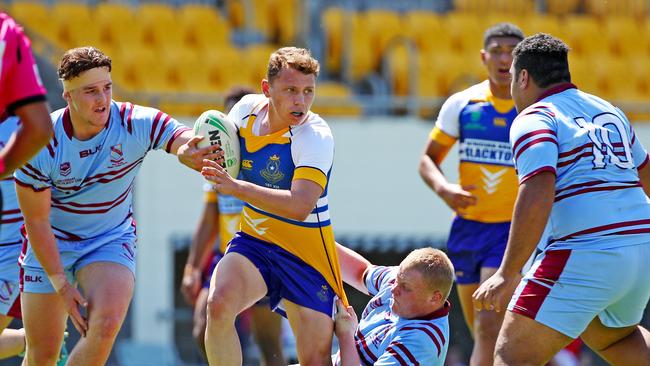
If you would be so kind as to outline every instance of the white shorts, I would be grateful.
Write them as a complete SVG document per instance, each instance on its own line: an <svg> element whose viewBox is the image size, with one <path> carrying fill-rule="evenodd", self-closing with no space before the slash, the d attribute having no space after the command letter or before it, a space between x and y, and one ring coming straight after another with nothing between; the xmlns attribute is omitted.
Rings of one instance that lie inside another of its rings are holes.
<svg viewBox="0 0 650 366"><path fill-rule="evenodd" d="M636 325L641 321L646 306L650 297L650 281L648 281L648 270L650 263L650 244L642 244L603 250L582 250L578 249L552 250L546 251L539 255L518 286L508 306L508 310L533 319L572 338L577 338L597 315L606 327L618 328Z"/></svg>

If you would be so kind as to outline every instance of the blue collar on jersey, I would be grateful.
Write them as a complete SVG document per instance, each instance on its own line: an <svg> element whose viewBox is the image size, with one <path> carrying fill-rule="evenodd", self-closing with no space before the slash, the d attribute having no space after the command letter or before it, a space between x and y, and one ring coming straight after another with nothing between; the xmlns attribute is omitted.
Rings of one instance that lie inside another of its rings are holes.
<svg viewBox="0 0 650 366"><path fill-rule="evenodd" d="M564 82L566 83L561 83L555 86L548 89L540 95L536 101L537 102L547 97L564 91L570 89L574 88L577 89L577 86L572 83L568 82Z"/></svg>

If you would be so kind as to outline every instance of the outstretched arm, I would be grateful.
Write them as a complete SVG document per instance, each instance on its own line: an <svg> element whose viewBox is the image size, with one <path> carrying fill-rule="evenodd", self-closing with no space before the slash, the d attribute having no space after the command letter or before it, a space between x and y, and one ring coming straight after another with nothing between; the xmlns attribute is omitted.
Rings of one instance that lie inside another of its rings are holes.
<svg viewBox="0 0 650 366"><path fill-rule="evenodd" d="M366 259L358 253L353 250L346 247L337 242L336 244L337 248L337 252L339 259L343 281L364 294L369 294L367 287L364 282L364 275L367 270L372 264Z"/></svg>

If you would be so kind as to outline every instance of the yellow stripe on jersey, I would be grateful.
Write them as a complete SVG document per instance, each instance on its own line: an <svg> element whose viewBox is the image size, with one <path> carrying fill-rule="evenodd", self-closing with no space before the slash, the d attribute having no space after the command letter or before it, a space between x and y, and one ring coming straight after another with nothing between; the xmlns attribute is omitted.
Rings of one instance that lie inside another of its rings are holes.
<svg viewBox="0 0 650 366"><path fill-rule="evenodd" d="M488 88L486 99L489 103L490 102L496 111L501 114L506 114L510 112L514 107L514 101L511 99L504 99L498 98L492 95Z"/></svg>
<svg viewBox="0 0 650 366"><path fill-rule="evenodd" d="M217 192L213 191L206 191L204 194L204 202L207 203L214 203L218 202Z"/></svg>
<svg viewBox="0 0 650 366"><path fill-rule="evenodd" d="M327 184L327 177L321 170L311 167L298 167L294 170L293 181L300 179L304 179L312 181L320 185L324 190Z"/></svg>
<svg viewBox="0 0 650 366"><path fill-rule="evenodd" d="M248 152L255 152L272 143L279 144L286 144L290 142L289 137L282 136L289 131L288 127L274 133L267 135L259 136L252 134L252 127L256 119L256 115L251 115L245 127L240 127L240 135L246 140L246 148Z"/></svg>
<svg viewBox="0 0 650 366"><path fill-rule="evenodd" d="M295 255L323 275L329 284L344 303L348 303L343 286L341 273L332 229L331 225L312 227L299 226L264 214L245 205L242 213L241 222L241 231L261 240L272 243Z"/></svg>
<svg viewBox="0 0 650 366"><path fill-rule="evenodd" d="M457 140L458 139L446 133L438 127L434 127L431 132L430 135L430 139L435 141L444 146L451 147Z"/></svg>
<svg viewBox="0 0 650 366"><path fill-rule="evenodd" d="M476 188L470 192L477 197L477 205L471 206L459 212L460 216L466 219L488 223L506 222L511 220L513 210L518 188L518 181L517 176L513 167L472 163L468 162L461 162L459 167L460 171L460 182L461 186L467 186L472 185Z"/></svg>
<svg viewBox="0 0 650 366"><path fill-rule="evenodd" d="M219 220L219 228L220 250L223 253L225 253L226 248L229 243L234 236L236 232L240 230L240 219L241 215L240 213L232 214L224 214L220 213Z"/></svg>

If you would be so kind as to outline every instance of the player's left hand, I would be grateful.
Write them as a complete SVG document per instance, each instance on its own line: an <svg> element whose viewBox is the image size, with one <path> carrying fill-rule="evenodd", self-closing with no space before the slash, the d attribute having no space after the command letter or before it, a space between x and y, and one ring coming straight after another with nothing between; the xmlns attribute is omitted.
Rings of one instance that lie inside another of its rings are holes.
<svg viewBox="0 0 650 366"><path fill-rule="evenodd" d="M346 307L340 299L337 299L336 302L337 312L335 316L335 333L338 339L343 338L347 336L353 338L358 326L358 319L356 314L351 305Z"/></svg>
<svg viewBox="0 0 650 366"><path fill-rule="evenodd" d="M201 174L209 181L213 184L219 193L229 195L233 195L237 188L238 181L230 176L224 168L217 162L207 159L203 159L203 167L201 170Z"/></svg>
<svg viewBox="0 0 650 366"><path fill-rule="evenodd" d="M184 144L179 147L176 154L179 161L190 168L197 171L201 171L204 159L215 160L222 158L223 152L218 144L201 148L197 146L198 142L202 140L203 136L195 136L191 138Z"/></svg>
<svg viewBox="0 0 650 366"><path fill-rule="evenodd" d="M473 293L473 303L474 307L477 311L484 310L494 311L498 312L505 311L508 303L519 281L518 276L507 276L502 273L501 270L497 270L497 272L480 285L480 287Z"/></svg>

